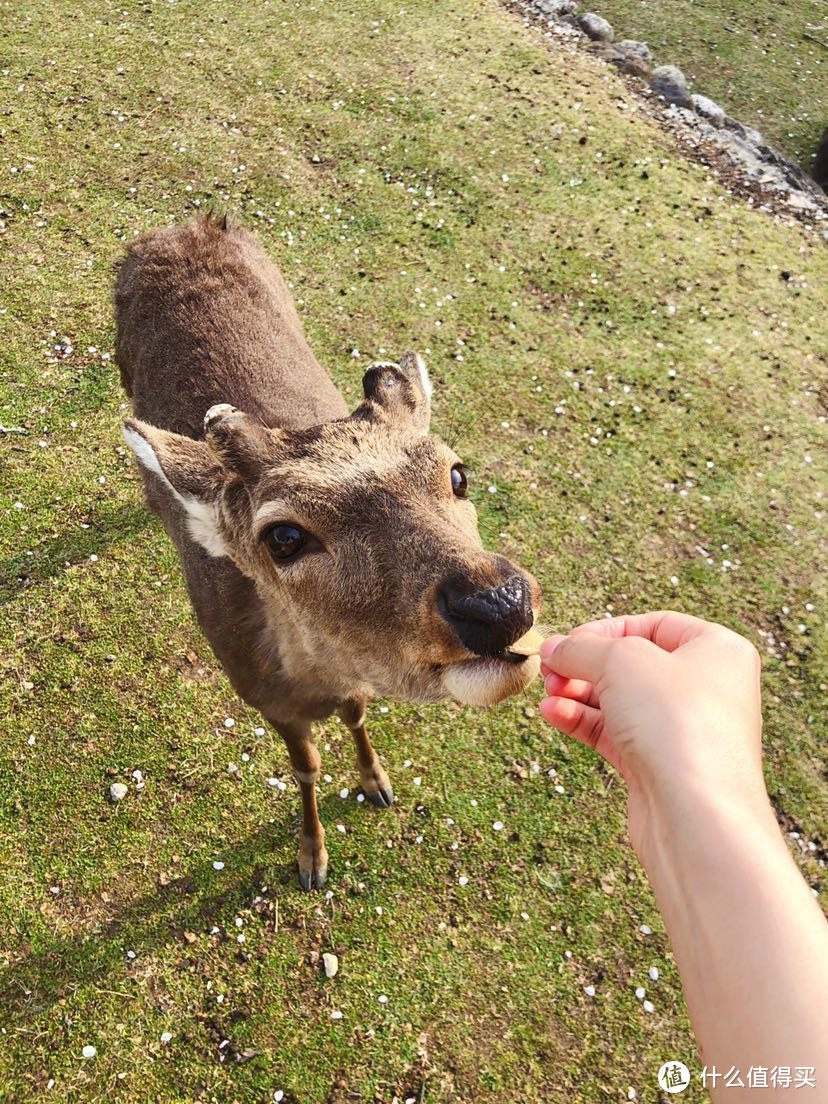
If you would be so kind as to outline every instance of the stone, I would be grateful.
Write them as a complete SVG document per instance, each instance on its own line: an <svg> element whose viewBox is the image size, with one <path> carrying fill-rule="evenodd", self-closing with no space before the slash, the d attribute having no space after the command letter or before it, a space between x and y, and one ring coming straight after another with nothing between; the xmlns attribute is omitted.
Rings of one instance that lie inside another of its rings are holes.
<svg viewBox="0 0 828 1104"><path fill-rule="evenodd" d="M588 42L585 48L591 54L608 63L615 64L621 66L623 59L612 43L605 41L597 40Z"/></svg>
<svg viewBox="0 0 828 1104"><path fill-rule="evenodd" d="M335 977L338 972L339 966L339 961L337 955L327 952L322 955L323 965L326 977L331 978Z"/></svg>
<svg viewBox="0 0 828 1104"><path fill-rule="evenodd" d="M650 65L643 59L634 55L629 55L619 54L619 61L614 63L626 74L637 77L645 81L649 82L651 78L652 72Z"/></svg>
<svg viewBox="0 0 828 1104"><path fill-rule="evenodd" d="M828 193L828 129L826 129L817 148L812 169L812 174L815 181Z"/></svg>
<svg viewBox="0 0 828 1104"><path fill-rule="evenodd" d="M534 6L537 11L552 18L573 14L577 8L576 0L535 0Z"/></svg>
<svg viewBox="0 0 828 1104"><path fill-rule="evenodd" d="M695 93L691 95L691 101L693 108L697 114L704 118L717 127L723 126L725 120L726 114L723 108L711 99L703 95Z"/></svg>
<svg viewBox="0 0 828 1104"><path fill-rule="evenodd" d="M645 42L634 40L623 40L616 43L617 49L627 56L636 57L649 64L653 60L651 51Z"/></svg>
<svg viewBox="0 0 828 1104"><path fill-rule="evenodd" d="M668 103L683 107L691 107L691 102L689 90L685 76L679 68L669 65L655 67L652 72L650 87L655 94L660 96Z"/></svg>
<svg viewBox="0 0 828 1104"><path fill-rule="evenodd" d="M587 12L578 17L577 23L581 30L591 39L595 41L612 42L614 36L614 32L611 25L607 20L593 12Z"/></svg>
<svg viewBox="0 0 828 1104"><path fill-rule="evenodd" d="M126 797L128 793L128 786L121 782L116 782L111 785L109 790L110 798L113 803L118 803Z"/></svg>

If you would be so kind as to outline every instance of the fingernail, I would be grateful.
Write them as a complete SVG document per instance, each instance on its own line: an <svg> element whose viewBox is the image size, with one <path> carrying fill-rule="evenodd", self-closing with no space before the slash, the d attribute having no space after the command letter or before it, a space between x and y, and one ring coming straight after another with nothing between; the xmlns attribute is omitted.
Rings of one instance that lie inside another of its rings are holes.
<svg viewBox="0 0 828 1104"><path fill-rule="evenodd" d="M539 650L542 662L548 662L551 658L558 645L566 638L562 635L553 635L546 639L541 645Z"/></svg>

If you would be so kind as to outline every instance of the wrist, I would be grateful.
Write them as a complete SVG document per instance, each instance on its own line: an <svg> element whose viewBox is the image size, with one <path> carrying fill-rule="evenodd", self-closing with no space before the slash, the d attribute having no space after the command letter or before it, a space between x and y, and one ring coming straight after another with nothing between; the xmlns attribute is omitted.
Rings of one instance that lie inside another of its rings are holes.
<svg viewBox="0 0 828 1104"><path fill-rule="evenodd" d="M777 847L788 853L760 774L758 778L744 778L726 788L720 785L678 782L671 786L650 787L637 796L636 818L641 826L636 848L641 862L654 884L665 879L692 878L716 855L725 855L735 849ZM631 823L633 818L633 796L631 792Z"/></svg>

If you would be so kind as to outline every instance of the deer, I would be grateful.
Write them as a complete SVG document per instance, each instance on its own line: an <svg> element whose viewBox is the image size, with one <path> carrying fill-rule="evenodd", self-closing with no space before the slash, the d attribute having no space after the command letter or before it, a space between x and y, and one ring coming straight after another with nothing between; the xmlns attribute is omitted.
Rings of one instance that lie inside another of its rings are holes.
<svg viewBox="0 0 828 1104"><path fill-rule="evenodd" d="M537 580L504 557L484 551L461 457L429 431L432 389L423 358L412 352L370 365L363 377L363 399L353 412L310 348L292 297L279 270L248 230L211 214L175 226L151 230L132 242L118 268L115 291L116 359L133 414L120 427L141 471L146 506L160 518L177 549L195 617L236 692L283 737L302 800L298 855L298 879L303 890L319 889L327 882L328 856L315 794L321 763L311 726L336 714L353 735L362 790L368 803L384 809L394 804L393 787L366 731L366 704L378 696L421 702L453 701L487 707L524 690L539 672L535 623L541 597Z"/></svg>

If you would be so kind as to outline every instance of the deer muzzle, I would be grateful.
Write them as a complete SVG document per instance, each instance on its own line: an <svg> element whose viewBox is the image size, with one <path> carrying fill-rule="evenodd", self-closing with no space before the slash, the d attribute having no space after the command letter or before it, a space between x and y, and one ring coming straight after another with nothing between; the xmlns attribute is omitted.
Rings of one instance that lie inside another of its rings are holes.
<svg viewBox="0 0 828 1104"><path fill-rule="evenodd" d="M444 586L438 597L439 612L452 628L464 647L479 657L501 655L510 645L524 636L533 625L532 593L528 579L523 574L515 574L497 587L475 591L469 594L460 594L452 585Z"/></svg>

